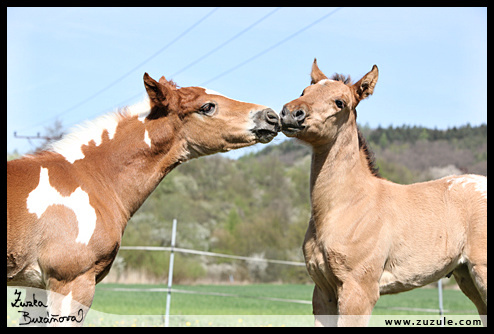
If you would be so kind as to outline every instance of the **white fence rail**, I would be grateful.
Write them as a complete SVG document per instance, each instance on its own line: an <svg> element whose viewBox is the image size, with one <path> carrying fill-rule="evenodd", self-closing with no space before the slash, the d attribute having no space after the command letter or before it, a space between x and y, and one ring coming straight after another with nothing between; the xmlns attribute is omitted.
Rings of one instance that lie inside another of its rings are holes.
<svg viewBox="0 0 494 334"><path fill-rule="evenodd" d="M173 247L174 253L175 252L184 253L217 257L227 258L241 260L250 261L254 261L270 263L283 264L288 265L305 267L305 263L301 262L288 261L282 260L268 259L249 257L232 255L228 254L216 253L183 248ZM166 247L144 246L123 246L119 249L128 250L135 250L158 251L171 251L172 247Z"/></svg>
<svg viewBox="0 0 494 334"><path fill-rule="evenodd" d="M249 296L225 293L213 292L205 292L177 289L172 288L173 275L174 255L175 252L208 256L226 258L247 261L253 261L288 265L295 266L305 267L305 263L301 262L289 261L282 260L257 258L218 253L175 247L177 225L177 221L175 218L173 222L172 232L171 247L143 246L123 246L119 248L123 250L166 251L170 251L170 259L168 281L168 285L167 289L159 288L144 289L124 288L104 288L101 290L124 291L132 291L167 292L165 319L165 326L168 327L169 323L170 304L172 292L177 293L211 295L226 297L245 298L259 299L263 300L294 303L307 304L311 304L311 301L306 300L284 299L271 297L257 296ZM393 307L389 309L420 311L424 312L439 313L441 316L449 310L443 310L442 289L442 282L439 281L438 289L439 291L439 309L429 309L413 308Z"/></svg>

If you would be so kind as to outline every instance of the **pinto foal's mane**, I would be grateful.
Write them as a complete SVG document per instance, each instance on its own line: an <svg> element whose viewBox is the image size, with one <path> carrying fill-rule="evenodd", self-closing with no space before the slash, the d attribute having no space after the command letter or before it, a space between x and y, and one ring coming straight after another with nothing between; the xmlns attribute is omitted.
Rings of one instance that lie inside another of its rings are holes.
<svg viewBox="0 0 494 334"><path fill-rule="evenodd" d="M359 150L363 152L366 158L368 167L372 174L377 177L381 178L379 171L379 169L376 164L374 152L370 148L365 138L361 132L358 126L356 126L357 131L358 139ZM335 73L330 79L332 80L339 81L343 83L348 86L351 86L353 83L349 74L346 76L342 74ZM355 121L357 117L357 112L356 107L353 111L355 116Z"/></svg>

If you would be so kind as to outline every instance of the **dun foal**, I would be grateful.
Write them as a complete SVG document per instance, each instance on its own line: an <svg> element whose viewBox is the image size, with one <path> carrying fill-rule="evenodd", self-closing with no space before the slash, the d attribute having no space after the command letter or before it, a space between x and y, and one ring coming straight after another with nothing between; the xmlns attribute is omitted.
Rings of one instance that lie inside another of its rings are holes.
<svg viewBox="0 0 494 334"><path fill-rule="evenodd" d="M461 289L474 303L480 315L487 315L487 177L474 175L452 176L433 181L408 185L395 184L379 177L362 136L356 126L356 107L360 101L372 94L378 78L378 70L376 66L354 85L340 74L328 79L320 70L314 60L311 76L311 85L304 90L301 97L286 104L281 112L282 130L287 136L294 137L310 144L313 150L310 183L312 213L303 247L307 270L316 284L313 295L313 309L316 325L365 325L380 295L402 292L428 284L453 273ZM364 315L364 317L345 317L345 315ZM487 317L481 317L485 326Z"/></svg>
<svg viewBox="0 0 494 334"><path fill-rule="evenodd" d="M144 82L149 99L113 114L106 115L86 124L53 145L46 151L7 162L7 284L49 290L36 290L36 299L48 307L31 309L28 318L57 324L61 320L70 325L82 325L81 319L92 303L95 287L108 273L119 248L124 230L129 219L166 175L174 168L189 159L248 146L259 142L266 143L276 136L279 126L279 119L275 112L265 106L237 101L201 87L180 88L163 77L157 82L145 73ZM31 301L32 293L28 292L26 297Z"/></svg>

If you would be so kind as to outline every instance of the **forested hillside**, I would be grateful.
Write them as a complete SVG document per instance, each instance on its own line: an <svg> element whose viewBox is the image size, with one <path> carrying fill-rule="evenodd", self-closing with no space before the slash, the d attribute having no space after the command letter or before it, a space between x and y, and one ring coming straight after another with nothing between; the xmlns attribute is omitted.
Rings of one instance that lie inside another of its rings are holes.
<svg viewBox="0 0 494 334"><path fill-rule="evenodd" d="M256 154L251 154L236 160L227 159L219 155L193 160L177 168L169 174L130 222L124 235L124 245L157 245L166 246L170 244L172 218L178 218L177 247L240 255L297 261L303 261L301 246L310 215L309 192L310 148L295 140L286 140L280 144L267 146ZM487 175L487 126L472 127L468 125L443 131L409 126L370 129L364 126L362 130L375 154L381 175L395 182L406 184L438 178L449 174L474 173ZM304 268L230 260L179 254L175 272L175 279L186 281L208 278L212 280L227 280L231 275L235 280L301 282L309 280ZM162 279L166 276L168 255L153 252L121 251L120 266L128 268L143 270Z"/></svg>
<svg viewBox="0 0 494 334"><path fill-rule="evenodd" d="M266 146L258 152L233 161L218 155L192 160L176 168L162 182L130 221L124 234L123 245L156 246L170 246L172 219L178 218L177 247L246 256L296 261L303 261L301 247L310 215L309 192L310 148L295 140L287 140L279 144ZM450 174L473 173L487 175L487 125L472 127L468 125L463 127L441 130L406 126L371 129L365 125L361 129L375 155L382 176L395 182L406 184L438 178ZM311 282L304 267L294 267L182 254L178 253L175 261L174 282L204 281L213 282L230 280L256 282ZM109 279L126 279L129 275L138 273L146 279L156 279L163 283L168 271L168 253L158 252L120 250Z"/></svg>

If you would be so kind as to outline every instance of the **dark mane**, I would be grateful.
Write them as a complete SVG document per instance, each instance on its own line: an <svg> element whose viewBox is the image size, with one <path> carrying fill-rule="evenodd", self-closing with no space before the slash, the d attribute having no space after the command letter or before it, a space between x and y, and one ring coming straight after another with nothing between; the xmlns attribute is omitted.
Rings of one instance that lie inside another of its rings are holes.
<svg viewBox="0 0 494 334"><path fill-rule="evenodd" d="M359 149L361 152L362 150L365 155L369 169L374 176L381 178L381 176L379 172L379 168L376 166L375 157L373 152L369 147L365 139L365 138L357 126L357 127Z"/></svg>
<svg viewBox="0 0 494 334"><path fill-rule="evenodd" d="M339 81L345 84L346 85L352 85L352 81L350 75L346 76L342 74L335 73L330 79L332 80Z"/></svg>
<svg viewBox="0 0 494 334"><path fill-rule="evenodd" d="M357 127L359 150L363 152L366 158L368 167L372 174L377 177L382 178L379 172L379 168L376 166L375 157L373 152L368 145L363 135ZM349 86L353 84L350 75L346 76L342 74L335 73L330 79L332 80L339 81ZM353 109L356 121L357 113L356 109Z"/></svg>

